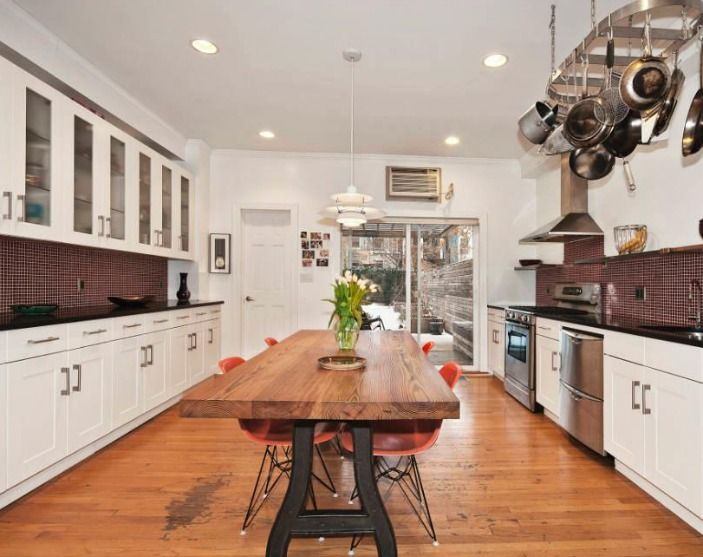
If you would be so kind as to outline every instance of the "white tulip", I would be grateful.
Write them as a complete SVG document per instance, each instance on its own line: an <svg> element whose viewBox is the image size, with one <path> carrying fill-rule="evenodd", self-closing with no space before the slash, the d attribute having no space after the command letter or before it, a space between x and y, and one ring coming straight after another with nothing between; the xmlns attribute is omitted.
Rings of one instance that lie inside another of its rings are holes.
<svg viewBox="0 0 703 557"><path fill-rule="evenodd" d="M369 281L368 279L359 279L358 282L359 287L363 289L366 289L367 285L368 285Z"/></svg>
<svg viewBox="0 0 703 557"><path fill-rule="evenodd" d="M344 278L348 281L350 281L352 278L352 274L350 270L346 270L344 274Z"/></svg>
<svg viewBox="0 0 703 557"><path fill-rule="evenodd" d="M378 288L376 284L372 284L370 287L370 292L375 293L378 291Z"/></svg>
<svg viewBox="0 0 703 557"><path fill-rule="evenodd" d="M353 274L352 278L352 282L358 282L359 277L355 274Z"/></svg>

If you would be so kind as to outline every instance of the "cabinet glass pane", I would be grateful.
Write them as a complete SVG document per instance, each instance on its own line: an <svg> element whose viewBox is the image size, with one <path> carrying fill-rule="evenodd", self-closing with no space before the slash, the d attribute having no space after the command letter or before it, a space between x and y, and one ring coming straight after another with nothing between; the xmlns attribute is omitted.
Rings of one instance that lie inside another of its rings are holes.
<svg viewBox="0 0 703 557"><path fill-rule="evenodd" d="M74 231L83 233L92 234L93 186L93 125L75 116L74 121Z"/></svg>
<svg viewBox="0 0 703 557"><path fill-rule="evenodd" d="M26 137L25 186L24 221L34 224L49 226L51 222L51 130L51 101L45 98L31 90L27 89L26 94Z"/></svg>
<svg viewBox="0 0 703 557"><path fill-rule="evenodd" d="M110 237L121 240L125 240L125 143L113 137L111 138L110 175L110 214L109 229Z"/></svg>
<svg viewBox="0 0 703 557"><path fill-rule="evenodd" d="M190 212L189 199L189 181L186 177L181 177L180 213L181 213L180 229L181 251L189 251L189 216Z"/></svg>
<svg viewBox="0 0 703 557"><path fill-rule="evenodd" d="M151 227L151 161L149 157L140 153L139 168L139 243L150 245Z"/></svg>
<svg viewBox="0 0 703 557"><path fill-rule="evenodd" d="M164 166L162 168L162 247L171 248L172 242L172 170Z"/></svg>

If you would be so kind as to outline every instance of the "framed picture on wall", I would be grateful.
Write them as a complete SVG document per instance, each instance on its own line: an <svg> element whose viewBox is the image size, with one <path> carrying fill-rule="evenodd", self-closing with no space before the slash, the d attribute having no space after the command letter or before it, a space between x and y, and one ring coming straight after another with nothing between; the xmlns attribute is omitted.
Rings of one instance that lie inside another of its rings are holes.
<svg viewBox="0 0 703 557"><path fill-rule="evenodd" d="M209 273L222 273L227 274L231 273L231 252L230 248L231 238L231 234L214 233L209 234L210 241L209 246Z"/></svg>

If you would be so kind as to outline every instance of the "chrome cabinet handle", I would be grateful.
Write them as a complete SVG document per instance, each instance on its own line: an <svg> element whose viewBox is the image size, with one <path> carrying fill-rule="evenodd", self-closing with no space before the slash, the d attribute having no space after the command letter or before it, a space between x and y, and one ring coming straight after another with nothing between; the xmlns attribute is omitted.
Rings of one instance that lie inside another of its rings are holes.
<svg viewBox="0 0 703 557"><path fill-rule="evenodd" d="M149 365L153 365L154 361L153 357L154 359L153 345L149 345L145 348L147 348L148 358L147 364Z"/></svg>
<svg viewBox="0 0 703 557"><path fill-rule="evenodd" d="M37 340L35 340L31 339L27 341L28 344L33 345L41 344L46 343L52 342L60 340L60 337L46 337L48 338Z"/></svg>
<svg viewBox="0 0 703 557"><path fill-rule="evenodd" d="M182 315L184 316L177 316L176 319L179 320L187 319L191 316L187 315Z"/></svg>
<svg viewBox="0 0 703 557"><path fill-rule="evenodd" d="M550 327L538 326L537 328L541 330L547 331L551 331L552 329Z"/></svg>
<svg viewBox="0 0 703 557"><path fill-rule="evenodd" d="M208 342L209 344L213 344L214 342L214 330L211 328L208 329L209 334L209 338Z"/></svg>
<svg viewBox="0 0 703 557"><path fill-rule="evenodd" d="M168 322L168 319L161 319L159 320L154 320L153 323L156 324L160 324Z"/></svg>
<svg viewBox="0 0 703 557"><path fill-rule="evenodd" d="M20 222L24 222L25 220L24 213L25 215L25 196L24 194L21 194L17 195L17 202L22 204L22 211L18 210L17 221Z"/></svg>
<svg viewBox="0 0 703 557"><path fill-rule="evenodd" d="M194 350L193 349L193 334L190 334L187 336L188 340L188 346L187 350L190 351Z"/></svg>
<svg viewBox="0 0 703 557"><path fill-rule="evenodd" d="M61 373L65 374L65 389L64 389L60 391L60 395L65 396L70 396L70 368L66 367L62 367L61 369Z"/></svg>
<svg viewBox="0 0 703 557"><path fill-rule="evenodd" d="M80 364L74 364L73 369L77 371L77 382L75 386L71 389L75 392L81 392L82 384L82 365Z"/></svg>
<svg viewBox="0 0 703 557"><path fill-rule="evenodd" d="M133 328L140 327L143 325L140 323L134 323L136 324L123 325L124 328Z"/></svg>
<svg viewBox="0 0 703 557"><path fill-rule="evenodd" d="M245 299L245 301L250 302L256 301L250 296L246 296Z"/></svg>
<svg viewBox="0 0 703 557"><path fill-rule="evenodd" d="M555 365L555 359L558 354L558 352L553 351L551 355L551 363L552 371L558 371L559 367Z"/></svg>
<svg viewBox="0 0 703 557"><path fill-rule="evenodd" d="M100 225L100 230L98 234L99 238L105 236L105 217L101 215L97 217Z"/></svg>
<svg viewBox="0 0 703 557"><path fill-rule="evenodd" d="M193 333L194 344L193 347L194 350L197 349L197 333Z"/></svg>
<svg viewBox="0 0 703 557"><path fill-rule="evenodd" d="M631 408L634 410L638 410L642 407L641 406L640 404L636 402L636 390L640 385L640 381L632 381L631 390Z"/></svg>
<svg viewBox="0 0 703 557"><path fill-rule="evenodd" d="M12 192L8 191L4 191L6 192L3 192L3 197L4 197L8 200L7 207L7 213L3 215L3 220L12 220L12 211L13 207L12 198Z"/></svg>
<svg viewBox="0 0 703 557"><path fill-rule="evenodd" d="M140 367L144 368L147 367L148 363L147 356L147 347L144 346L140 348L142 359L141 364L140 362Z"/></svg>
<svg viewBox="0 0 703 557"><path fill-rule="evenodd" d="M83 331L83 335L90 336L88 335L93 335L102 334L107 332L107 329L96 329L98 330L88 331Z"/></svg>
<svg viewBox="0 0 703 557"><path fill-rule="evenodd" d="M650 385L644 384L646 385L642 385L642 413L643 415L647 415L651 414L651 409L647 408L646 399L646 392L650 390L651 390L651 385Z"/></svg>
<svg viewBox="0 0 703 557"><path fill-rule="evenodd" d="M110 217L106 217L105 219L106 227L106 232L105 237L107 238L111 238L111 219Z"/></svg>
<svg viewBox="0 0 703 557"><path fill-rule="evenodd" d="M197 318L198 317L202 316L207 315L207 312L199 312L201 313L196 313Z"/></svg>

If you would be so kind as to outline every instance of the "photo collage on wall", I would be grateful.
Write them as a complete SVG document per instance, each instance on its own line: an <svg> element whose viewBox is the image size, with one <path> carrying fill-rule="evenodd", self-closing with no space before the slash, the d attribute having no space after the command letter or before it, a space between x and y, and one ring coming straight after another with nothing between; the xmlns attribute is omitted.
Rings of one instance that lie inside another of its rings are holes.
<svg viewBox="0 0 703 557"><path fill-rule="evenodd" d="M329 246L331 237L329 233L301 231L300 236L302 260L302 267L329 267Z"/></svg>

